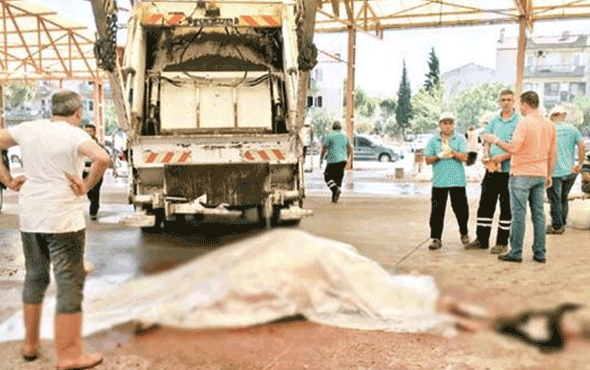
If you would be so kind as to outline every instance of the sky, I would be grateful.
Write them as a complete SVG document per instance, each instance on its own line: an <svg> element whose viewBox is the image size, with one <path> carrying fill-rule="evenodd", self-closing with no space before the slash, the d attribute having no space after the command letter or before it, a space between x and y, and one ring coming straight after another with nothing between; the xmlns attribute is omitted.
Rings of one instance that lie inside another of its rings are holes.
<svg viewBox="0 0 590 370"><path fill-rule="evenodd" d="M428 55L433 47L439 59L441 74L472 62L492 69L496 68L496 45L501 29L505 28L505 37L516 37L518 33L518 25L505 24L503 25L391 31L386 31L383 41L360 31L357 35L356 64L356 86L370 92L384 96L394 96L400 84L403 63L405 60L412 91L416 91L423 84L428 68L427 63ZM93 29L95 28L90 3L86 0L43 0L43 6L63 12L71 18L87 24ZM567 30L572 34L590 33L587 21L548 21L535 23L531 36L548 35L556 36ZM347 34L317 34L314 40L319 49L334 54L339 52L345 61L347 54ZM116 0L120 9L130 9L130 0ZM122 30L118 35L119 43L123 45L126 35ZM122 21L128 12L122 11L119 16Z"/></svg>

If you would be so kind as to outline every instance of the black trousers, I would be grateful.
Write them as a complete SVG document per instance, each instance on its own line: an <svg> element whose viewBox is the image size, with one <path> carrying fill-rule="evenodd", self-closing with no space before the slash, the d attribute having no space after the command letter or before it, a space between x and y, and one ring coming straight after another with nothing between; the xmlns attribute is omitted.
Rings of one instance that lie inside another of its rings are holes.
<svg viewBox="0 0 590 370"><path fill-rule="evenodd" d="M497 245L508 245L511 225L511 220L510 199L508 186L509 174L502 172L486 172L481 187L481 195L477 215L477 226L476 230L477 238L483 247L489 246L489 241L496 205L499 198L500 204L500 219L496 242Z"/></svg>
<svg viewBox="0 0 590 370"><path fill-rule="evenodd" d="M342 179L343 181L345 167L347 162L345 160L344 162L330 163L327 164L324 174L324 179L327 185L333 192L342 186Z"/></svg>
<svg viewBox="0 0 590 370"><path fill-rule="evenodd" d="M100 190L103 181L102 177L97 184L91 189L88 191L87 196L90 202L89 213L92 216L96 216L98 212L99 208ZM88 174L84 173L82 178L86 178Z"/></svg>
<svg viewBox="0 0 590 370"><path fill-rule="evenodd" d="M432 187L431 208L430 224L431 232L431 238L441 239L443 230L445 213L447 200L450 194L452 208L458 222L461 235L468 235L468 225L469 210L465 187L438 188Z"/></svg>

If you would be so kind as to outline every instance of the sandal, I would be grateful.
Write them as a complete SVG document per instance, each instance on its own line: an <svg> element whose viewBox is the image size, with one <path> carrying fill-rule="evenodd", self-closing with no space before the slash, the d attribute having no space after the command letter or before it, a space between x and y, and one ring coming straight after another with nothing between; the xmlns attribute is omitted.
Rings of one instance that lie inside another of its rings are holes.
<svg viewBox="0 0 590 370"><path fill-rule="evenodd" d="M28 354L24 352L24 350L20 353L22 353L22 356L25 361L30 362L34 361L38 358L39 354L38 353L34 353Z"/></svg>
<svg viewBox="0 0 590 370"><path fill-rule="evenodd" d="M498 334L513 336L526 343L537 347L542 353L548 353L558 351L564 348L565 344L565 340L562 330L561 321L565 313L580 309L582 305L574 303L564 303L553 310L537 311L529 310L517 316L497 319L493 324L494 329ZM543 339L535 339L523 329L532 319L537 317L546 318L546 327L550 337Z"/></svg>

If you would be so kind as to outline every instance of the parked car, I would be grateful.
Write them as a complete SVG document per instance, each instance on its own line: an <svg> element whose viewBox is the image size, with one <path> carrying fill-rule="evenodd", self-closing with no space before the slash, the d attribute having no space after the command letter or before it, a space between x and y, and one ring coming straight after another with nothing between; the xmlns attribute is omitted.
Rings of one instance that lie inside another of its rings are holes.
<svg viewBox="0 0 590 370"><path fill-rule="evenodd" d="M402 151L382 143L377 139L363 135L357 134L354 137L354 160L377 160L383 162L394 162L404 157Z"/></svg>

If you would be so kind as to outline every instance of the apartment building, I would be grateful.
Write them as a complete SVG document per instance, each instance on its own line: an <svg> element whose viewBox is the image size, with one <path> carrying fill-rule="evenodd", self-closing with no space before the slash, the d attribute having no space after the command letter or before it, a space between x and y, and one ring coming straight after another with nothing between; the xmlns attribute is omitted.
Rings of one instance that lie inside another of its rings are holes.
<svg viewBox="0 0 590 370"><path fill-rule="evenodd" d="M318 63L315 68L311 71L307 97L307 104L308 112L315 112L320 111L326 115L341 120L344 114L343 105L345 90L344 85L347 73L346 67L346 63L320 53L318 56ZM339 59L340 55L336 53L333 56Z"/></svg>
<svg viewBox="0 0 590 370"><path fill-rule="evenodd" d="M441 75L441 80L443 84L444 90L443 98L445 102L449 101L452 95L461 91L469 89L478 84L496 81L496 71L492 69L473 63L470 63L446 72Z"/></svg>
<svg viewBox="0 0 590 370"><path fill-rule="evenodd" d="M549 109L558 104L565 102L571 102L576 96L589 95L590 75L590 35L573 35L566 31L558 36L527 37L526 43L525 66L523 84L523 91L532 90L538 93L545 109ZM497 46L496 59L497 65L496 75L499 80L514 83L516 71L517 37L507 38L501 33Z"/></svg>

